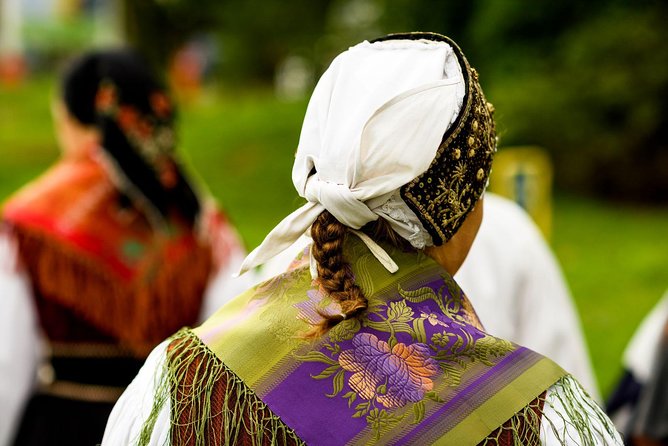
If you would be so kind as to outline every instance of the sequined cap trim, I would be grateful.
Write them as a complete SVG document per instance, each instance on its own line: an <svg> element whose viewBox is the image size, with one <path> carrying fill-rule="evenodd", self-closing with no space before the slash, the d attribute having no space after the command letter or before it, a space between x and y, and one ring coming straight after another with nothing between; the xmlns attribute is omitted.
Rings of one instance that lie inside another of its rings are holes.
<svg viewBox="0 0 668 446"><path fill-rule="evenodd" d="M435 245L442 245L455 234L486 188L493 158L496 148L496 136L494 122L492 117L493 106L486 101L479 83L477 71L470 67L460 48L450 38L432 33L393 34L383 39L423 39L444 41L451 45L462 68L466 91L463 106L457 119L445 134L432 163L426 171L401 188L401 197L415 213L431 236Z"/></svg>

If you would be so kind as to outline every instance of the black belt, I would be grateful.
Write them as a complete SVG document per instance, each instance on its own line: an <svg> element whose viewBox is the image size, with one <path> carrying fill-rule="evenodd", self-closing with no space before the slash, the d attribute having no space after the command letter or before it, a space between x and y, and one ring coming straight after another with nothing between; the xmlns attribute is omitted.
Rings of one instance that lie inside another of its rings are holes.
<svg viewBox="0 0 668 446"><path fill-rule="evenodd" d="M49 344L49 355L45 358L38 371L39 393L60 397L87 401L114 402L135 377L146 359L132 356L129 352L113 345L79 344Z"/></svg>

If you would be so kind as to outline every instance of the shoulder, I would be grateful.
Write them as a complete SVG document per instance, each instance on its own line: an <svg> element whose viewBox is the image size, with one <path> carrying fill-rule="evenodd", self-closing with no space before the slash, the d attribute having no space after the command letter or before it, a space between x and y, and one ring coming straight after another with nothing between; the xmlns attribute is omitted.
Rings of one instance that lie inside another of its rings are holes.
<svg viewBox="0 0 668 446"><path fill-rule="evenodd" d="M523 239L540 237L540 233L538 228L526 211L513 201L492 193L486 193L483 203L484 213L481 231L492 232L498 234L511 235L516 238Z"/></svg>

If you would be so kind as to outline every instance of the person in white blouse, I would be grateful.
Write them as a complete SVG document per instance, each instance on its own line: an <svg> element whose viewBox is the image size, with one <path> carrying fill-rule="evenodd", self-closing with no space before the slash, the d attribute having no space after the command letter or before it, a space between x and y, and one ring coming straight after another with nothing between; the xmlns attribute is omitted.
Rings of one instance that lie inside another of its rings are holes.
<svg viewBox="0 0 668 446"><path fill-rule="evenodd" d="M668 353L668 290L640 323L626 347L622 360L622 374L606 402L606 410L620 431L627 434L630 444L647 445L664 444L668 436L668 419L666 415L666 392L666 368Z"/></svg>
<svg viewBox="0 0 668 446"><path fill-rule="evenodd" d="M18 258L14 241L6 231L0 231L0 446L6 446L10 444L28 397L38 383L38 367L45 354L43 336L40 329L33 298L30 281ZM205 320L224 303L242 292L260 279L252 275L236 278L232 277L239 267L245 256L242 250L231 256L227 265L219 270L208 282L198 320L200 322Z"/></svg>

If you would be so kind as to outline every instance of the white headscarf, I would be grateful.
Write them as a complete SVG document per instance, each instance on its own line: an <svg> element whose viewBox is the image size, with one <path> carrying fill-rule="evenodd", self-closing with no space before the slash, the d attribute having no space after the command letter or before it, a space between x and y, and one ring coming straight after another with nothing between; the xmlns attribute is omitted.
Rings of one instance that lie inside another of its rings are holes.
<svg viewBox="0 0 668 446"><path fill-rule="evenodd" d="M341 223L355 230L383 216L403 238L424 246L426 231L398 195L398 189L426 171L433 160L445 132L457 117L462 106L465 89L461 68L453 50L447 43L428 40L392 40L374 43L362 42L337 57L318 82L307 108L292 174L296 189L308 202L287 217L272 230L259 247L250 253L242 265L241 273L264 263L288 247L309 228L321 212L327 210ZM353 231L364 241L381 263L393 273L398 267L381 248L359 231Z"/></svg>

